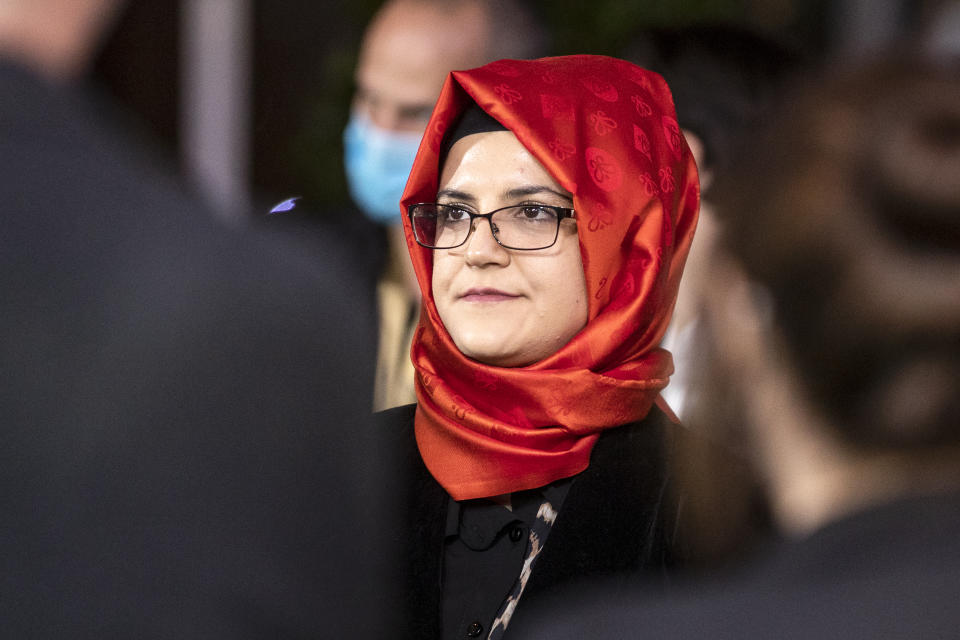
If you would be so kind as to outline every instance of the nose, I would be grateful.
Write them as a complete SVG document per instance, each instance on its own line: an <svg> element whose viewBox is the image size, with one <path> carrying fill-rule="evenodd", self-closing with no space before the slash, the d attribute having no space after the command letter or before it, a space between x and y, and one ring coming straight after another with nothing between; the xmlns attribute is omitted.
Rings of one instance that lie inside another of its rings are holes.
<svg viewBox="0 0 960 640"><path fill-rule="evenodd" d="M401 122L397 110L388 105L381 103L368 107L368 116L373 124L382 130L393 131L402 131Z"/></svg>
<svg viewBox="0 0 960 640"><path fill-rule="evenodd" d="M356 112L366 116L373 125L382 130L395 131L400 131L400 121L398 109L387 101L374 95L360 92L354 98L352 109Z"/></svg>
<svg viewBox="0 0 960 640"><path fill-rule="evenodd" d="M466 245L465 260L468 265L473 266L498 265L505 266L509 261L509 252L497 242L493 235L493 222L488 218L475 218L473 222L470 235Z"/></svg>

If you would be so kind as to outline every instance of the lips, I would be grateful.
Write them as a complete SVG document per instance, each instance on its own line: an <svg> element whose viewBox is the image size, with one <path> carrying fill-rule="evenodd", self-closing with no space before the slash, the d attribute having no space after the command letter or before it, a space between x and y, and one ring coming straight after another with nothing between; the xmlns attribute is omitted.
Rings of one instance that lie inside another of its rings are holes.
<svg viewBox="0 0 960 640"><path fill-rule="evenodd" d="M475 287L467 290L459 296L460 300L471 302L499 302L517 299L522 296L509 293L495 288Z"/></svg>

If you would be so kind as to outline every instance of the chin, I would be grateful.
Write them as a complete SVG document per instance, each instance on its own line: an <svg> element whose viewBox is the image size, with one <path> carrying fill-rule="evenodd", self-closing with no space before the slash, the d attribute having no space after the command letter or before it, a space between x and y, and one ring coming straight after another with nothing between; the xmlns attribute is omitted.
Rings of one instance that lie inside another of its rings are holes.
<svg viewBox="0 0 960 640"><path fill-rule="evenodd" d="M529 364L521 355L504 349L502 341L492 340L488 338L482 341L462 340L463 341L454 340L459 350L466 356L471 359L488 365L502 367L517 367Z"/></svg>
<svg viewBox="0 0 960 640"><path fill-rule="evenodd" d="M487 365L502 367L510 367L523 366L520 364L514 364L517 360L509 355L498 352L481 349L461 349L462 353L469 358Z"/></svg>

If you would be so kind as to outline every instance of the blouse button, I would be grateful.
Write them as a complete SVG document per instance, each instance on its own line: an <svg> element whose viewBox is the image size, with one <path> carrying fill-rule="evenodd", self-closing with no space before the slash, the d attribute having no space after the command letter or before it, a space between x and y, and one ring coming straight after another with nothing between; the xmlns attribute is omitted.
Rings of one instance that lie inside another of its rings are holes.
<svg viewBox="0 0 960 640"><path fill-rule="evenodd" d="M514 542L518 542L522 539L524 531L521 526L515 526L510 530L509 535L510 539Z"/></svg>
<svg viewBox="0 0 960 640"><path fill-rule="evenodd" d="M483 630L483 627L481 623L477 621L475 621L468 626L467 631L467 636L472 638L480 636Z"/></svg>

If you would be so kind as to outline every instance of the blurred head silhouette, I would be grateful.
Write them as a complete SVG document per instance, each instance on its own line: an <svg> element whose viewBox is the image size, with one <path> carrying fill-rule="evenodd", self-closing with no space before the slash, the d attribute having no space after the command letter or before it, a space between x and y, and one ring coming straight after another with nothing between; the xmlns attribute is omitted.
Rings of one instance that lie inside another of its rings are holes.
<svg viewBox="0 0 960 640"><path fill-rule="evenodd" d="M80 75L87 67L103 32L115 15L124 0L5 0L0 8L0 55L16 59L48 77L64 80Z"/></svg>
<svg viewBox="0 0 960 640"><path fill-rule="evenodd" d="M960 81L955 69L917 63L903 57L854 72L839 72L823 85L802 88L766 134L759 136L747 163L728 180L718 178L717 201L728 224L722 239L732 258L716 263L716 287L710 299L714 336L725 375L741 405L759 467L768 483L776 517L789 530L808 531L848 511L910 492L930 493L960 486L960 394L960 145Z"/></svg>

